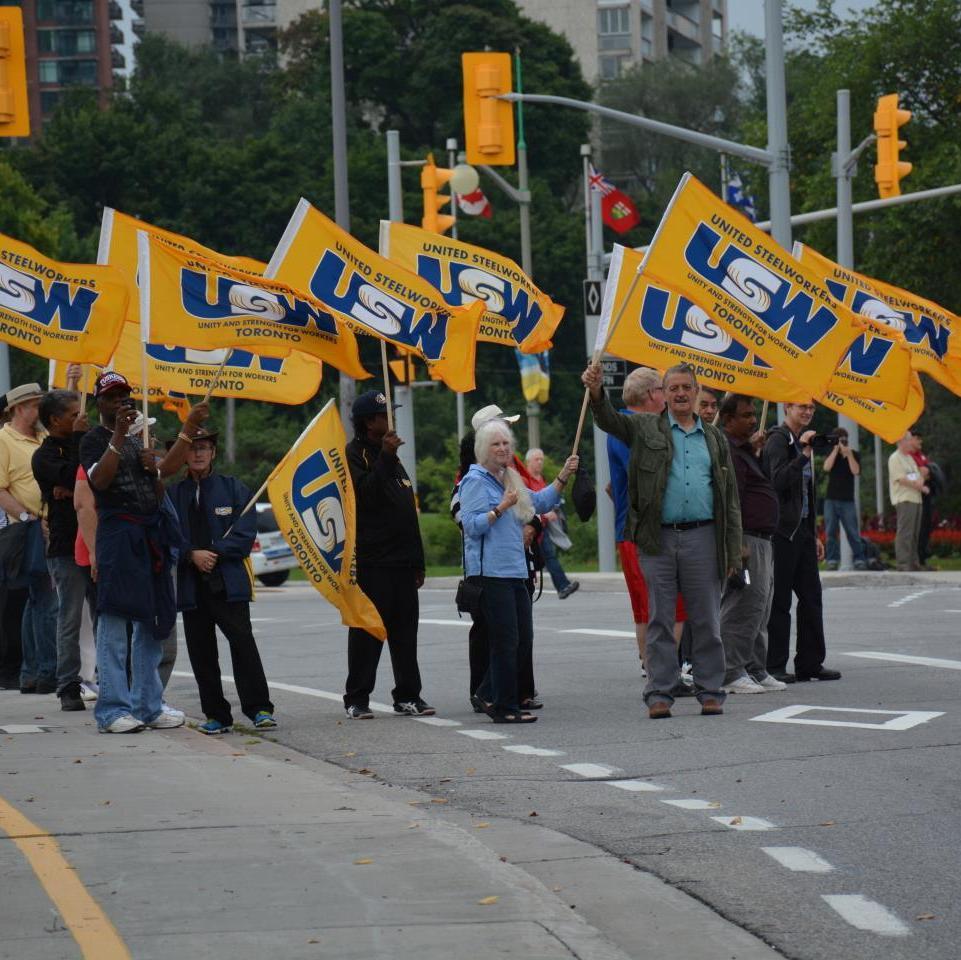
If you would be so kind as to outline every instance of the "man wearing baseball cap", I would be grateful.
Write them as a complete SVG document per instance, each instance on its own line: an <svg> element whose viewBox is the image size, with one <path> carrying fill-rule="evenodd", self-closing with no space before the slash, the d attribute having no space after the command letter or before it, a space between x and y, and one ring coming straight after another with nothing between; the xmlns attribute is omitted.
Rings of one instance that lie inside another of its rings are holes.
<svg viewBox="0 0 961 960"><path fill-rule="evenodd" d="M425 565L413 486L396 453L403 442L389 426L387 399L383 393L372 389L356 397L351 411L356 438L347 444L346 450L357 506L356 554L358 583L380 614L386 629L395 681L393 693L394 711L401 715L426 716L436 712L421 697L421 679L417 659L417 635L419 615L418 590L424 583ZM348 673L344 702L348 719L369 719L374 717L368 706L383 645L377 638L356 627L348 631Z"/></svg>
<svg viewBox="0 0 961 960"><path fill-rule="evenodd" d="M160 479L179 470L195 433L208 414L206 403L193 407L175 444L159 465L154 451L144 449L142 432L132 437L130 429L137 417L126 378L114 371L106 371L97 378L94 391L101 422L84 436L80 449L80 460L94 495L97 511L96 551L97 563L97 659L99 694L94 714L99 731L106 733L134 733L148 727L175 727L185 722L183 713L163 709L161 680L158 671L163 645L176 620L171 551L182 540L175 519L160 507L165 493ZM132 625L131 676L127 678L127 628Z"/></svg>
<svg viewBox="0 0 961 960"><path fill-rule="evenodd" d="M40 447L44 432L38 426L39 407L44 392L38 383L19 385L8 391L6 397L10 420L0 431L0 507L7 515L9 526L4 535L6 541L17 541L22 549L19 569L6 571L8 576L16 577L15 583L28 591L23 615L22 658L20 689L22 693L54 693L56 689L57 652L56 646L57 596L46 568L42 530L39 521L42 508L41 492L32 469L32 456ZM7 596L7 603L16 602L17 597Z"/></svg>

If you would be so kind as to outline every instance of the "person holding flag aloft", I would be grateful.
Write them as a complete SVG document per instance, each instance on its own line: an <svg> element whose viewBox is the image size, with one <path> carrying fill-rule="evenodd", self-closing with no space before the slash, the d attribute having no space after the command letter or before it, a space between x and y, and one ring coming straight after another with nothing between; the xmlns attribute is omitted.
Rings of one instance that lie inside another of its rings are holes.
<svg viewBox="0 0 961 960"><path fill-rule="evenodd" d="M418 590L424 585L425 563L413 486L396 453L403 442L389 424L387 396L375 389L357 396L351 409L355 437L345 448L357 506L356 536L357 583L379 612L387 635L395 681L393 693L394 711L401 715L430 716L436 711L421 698L421 679L417 659L417 636L419 617ZM361 627L351 627L348 633L348 675L343 703L349 719L370 719L369 698L375 686L376 672L384 643Z"/></svg>

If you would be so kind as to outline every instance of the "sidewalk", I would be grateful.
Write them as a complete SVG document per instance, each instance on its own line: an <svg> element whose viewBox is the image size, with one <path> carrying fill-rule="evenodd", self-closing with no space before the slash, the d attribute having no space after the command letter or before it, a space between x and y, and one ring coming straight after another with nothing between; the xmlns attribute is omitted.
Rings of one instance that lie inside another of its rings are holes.
<svg viewBox="0 0 961 960"><path fill-rule="evenodd" d="M961 587L961 571L913 572L883 571L875 572L853 571L821 571L820 576L823 588L852 587L881 588L909 586L936 587ZM620 572L610 573L576 572L568 570L568 576L580 582L582 592L625 592L623 576ZM434 589L455 589L460 578L456 576L426 578L425 586ZM550 589L548 577L545 589Z"/></svg>
<svg viewBox="0 0 961 960"><path fill-rule="evenodd" d="M63 714L56 699L2 691L0 695L0 921L2 960L124 960L228 960L323 958L334 960L447 960L474 957L518 957L524 960L717 960L775 960L781 955L679 891L586 844L529 823L470 816L414 791L398 788L300 754L255 736L205 737L188 728L123 736L97 734L92 712Z"/></svg>

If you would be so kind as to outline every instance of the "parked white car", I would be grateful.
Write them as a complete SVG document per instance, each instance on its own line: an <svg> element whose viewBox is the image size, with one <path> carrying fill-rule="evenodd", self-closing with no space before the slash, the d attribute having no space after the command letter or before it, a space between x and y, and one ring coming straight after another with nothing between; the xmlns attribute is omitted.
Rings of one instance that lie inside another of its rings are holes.
<svg viewBox="0 0 961 960"><path fill-rule="evenodd" d="M270 502L256 503L257 525L257 536L251 552L251 560L254 574L263 585L270 587L280 586L288 579L289 571L297 567L298 563L279 529Z"/></svg>

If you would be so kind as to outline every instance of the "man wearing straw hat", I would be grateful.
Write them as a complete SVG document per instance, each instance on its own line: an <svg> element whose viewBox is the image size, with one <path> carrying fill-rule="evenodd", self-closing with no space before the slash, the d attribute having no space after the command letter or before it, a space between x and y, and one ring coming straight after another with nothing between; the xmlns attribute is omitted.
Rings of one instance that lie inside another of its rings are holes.
<svg viewBox="0 0 961 960"><path fill-rule="evenodd" d="M648 680L644 695L651 720L669 717L680 672L673 632L678 590L683 594L692 633L694 681L703 716L723 714L724 653L720 635L720 600L724 577L740 567L741 517L729 447L723 433L694 412L698 387L694 370L684 363L667 369L662 380L668 406L663 414L618 414L604 392L600 363L592 362L583 373L582 382L587 387L596 424L631 448L628 471L629 523L651 600L646 652Z"/></svg>
<svg viewBox="0 0 961 960"><path fill-rule="evenodd" d="M44 544L39 518L42 510L42 495L33 473L32 456L40 447L43 434L38 425L39 408L44 392L38 383L16 386L6 394L10 421L0 431L0 508L6 513L8 524L3 536L6 573L12 586L26 586L28 594L22 620L22 661L20 687L21 693L52 693L56 691L57 650L56 646L57 596L46 567ZM5 557L11 544L10 559L12 568Z"/></svg>
<svg viewBox="0 0 961 960"><path fill-rule="evenodd" d="M147 424L139 436L130 436L130 429L137 417L128 381L116 371L105 371L96 380L94 392L101 423L88 432L81 443L80 458L94 494L97 510L97 660L99 693L94 716L101 733L133 733L149 727L174 727L184 723L183 713L163 710L161 681L158 670L164 640L177 620L171 569L171 546L180 546L180 534L175 520L160 508L164 493L161 478L180 469L194 432L208 415L205 403L194 406L174 447L158 466L155 452L144 447ZM133 634L130 654L131 678L127 678L127 625L132 625Z"/></svg>

